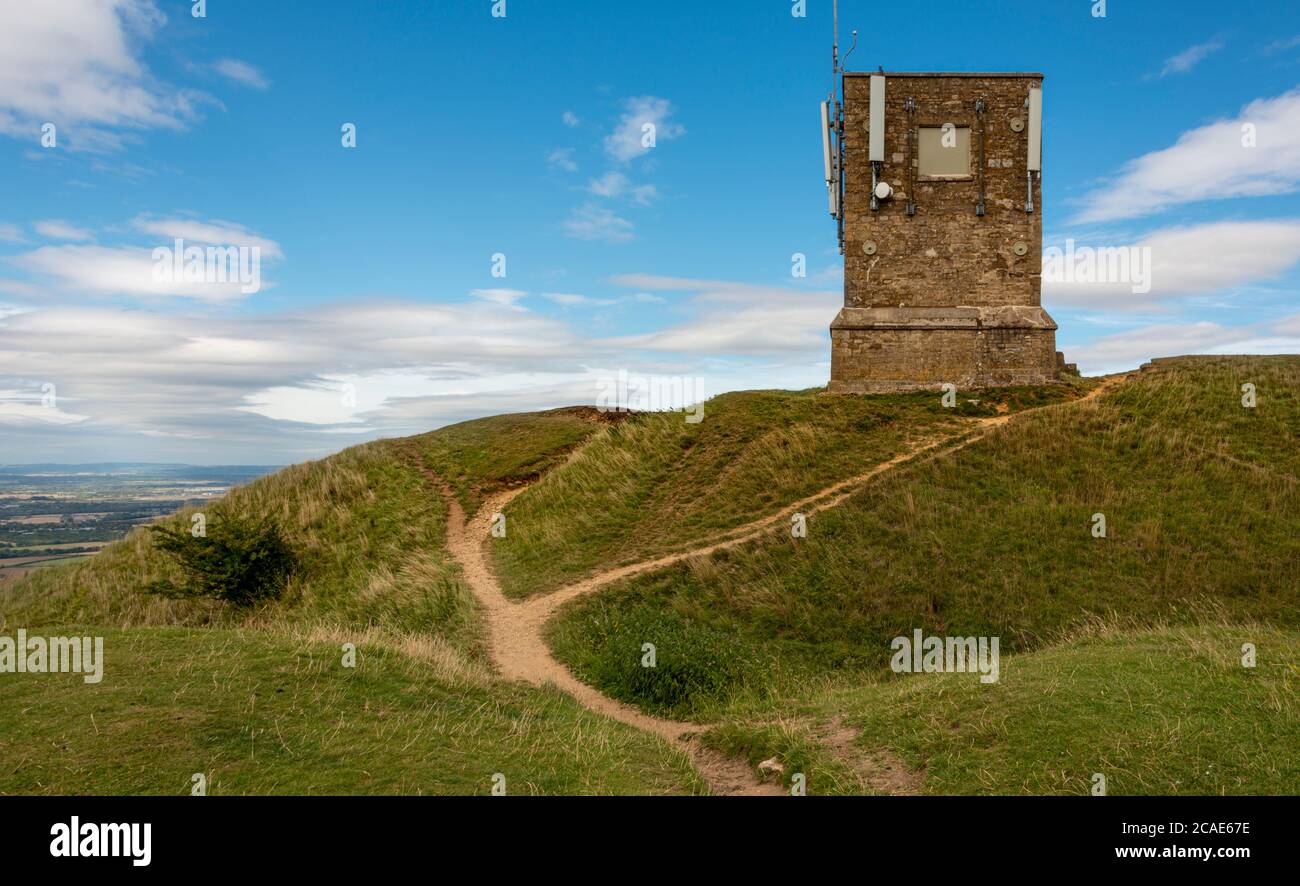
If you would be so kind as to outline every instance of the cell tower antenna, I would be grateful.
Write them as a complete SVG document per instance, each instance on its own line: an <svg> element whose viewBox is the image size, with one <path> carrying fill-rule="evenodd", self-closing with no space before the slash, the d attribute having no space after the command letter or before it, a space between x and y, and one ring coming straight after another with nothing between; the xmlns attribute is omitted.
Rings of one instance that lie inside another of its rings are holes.
<svg viewBox="0 0 1300 886"><path fill-rule="evenodd" d="M831 94L834 95L836 90L836 82L839 72L838 41L838 0L833 0L833 27L832 78L832 87Z"/></svg>

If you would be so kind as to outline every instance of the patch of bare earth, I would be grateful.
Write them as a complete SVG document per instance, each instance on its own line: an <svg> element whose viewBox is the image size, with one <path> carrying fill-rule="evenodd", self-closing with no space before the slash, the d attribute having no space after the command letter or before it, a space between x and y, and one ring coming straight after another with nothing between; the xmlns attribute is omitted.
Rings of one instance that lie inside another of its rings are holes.
<svg viewBox="0 0 1300 886"><path fill-rule="evenodd" d="M858 746L859 730L845 724L841 718L836 717L828 725L828 731L818 737L822 744L828 748L834 757L853 771L872 792L896 796L908 796L921 794L924 778L923 772L911 769L907 764L890 751L883 749L864 749Z"/></svg>

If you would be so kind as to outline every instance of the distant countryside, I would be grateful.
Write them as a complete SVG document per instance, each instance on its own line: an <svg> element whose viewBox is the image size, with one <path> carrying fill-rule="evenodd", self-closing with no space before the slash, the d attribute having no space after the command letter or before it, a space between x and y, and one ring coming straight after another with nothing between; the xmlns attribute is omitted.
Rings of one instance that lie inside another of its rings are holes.
<svg viewBox="0 0 1300 886"><path fill-rule="evenodd" d="M35 569L75 562L93 554L109 543L124 537L135 526L151 523L182 508L222 497L231 489L278 469L274 466L207 467L166 464L88 464L84 465L30 465L0 466L0 582L9 581Z"/></svg>

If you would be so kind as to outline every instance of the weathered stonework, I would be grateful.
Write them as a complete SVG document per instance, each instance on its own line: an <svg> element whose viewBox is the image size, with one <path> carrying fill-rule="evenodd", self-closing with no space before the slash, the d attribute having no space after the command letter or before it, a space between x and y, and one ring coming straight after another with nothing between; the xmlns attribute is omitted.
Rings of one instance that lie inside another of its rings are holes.
<svg viewBox="0 0 1300 886"><path fill-rule="evenodd" d="M845 306L832 325L831 393L864 393L953 384L962 387L1052 383L1058 380L1054 323L1041 306L1041 180L1033 181L1033 212L1025 212L1029 193L1026 101L1030 88L1042 84L1039 74L886 74L885 155L879 178L893 186L894 196L871 210L872 175L868 139L870 74L845 74L844 79L845 181L843 204L845 239ZM947 124L970 129L971 177L957 180L924 180L917 170L917 139L920 128ZM984 216L976 215L983 185ZM982 99L985 109L982 120L975 107Z"/></svg>

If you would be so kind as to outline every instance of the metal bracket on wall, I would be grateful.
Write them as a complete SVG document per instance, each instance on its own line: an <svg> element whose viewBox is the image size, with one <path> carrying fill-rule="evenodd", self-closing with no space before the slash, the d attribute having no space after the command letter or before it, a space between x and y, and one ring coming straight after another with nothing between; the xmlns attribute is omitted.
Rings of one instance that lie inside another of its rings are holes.
<svg viewBox="0 0 1300 886"><path fill-rule="evenodd" d="M985 216L986 172L986 132L985 103L982 99L976 101L975 108L979 124L979 171L978 175L979 189L979 195L976 210L977 217Z"/></svg>
<svg viewBox="0 0 1300 886"><path fill-rule="evenodd" d="M906 100L905 107L908 117L907 142L907 161L908 183L906 212L908 216L915 216L916 212L915 191L915 146L918 135L915 124L916 102L914 98L909 96Z"/></svg>

